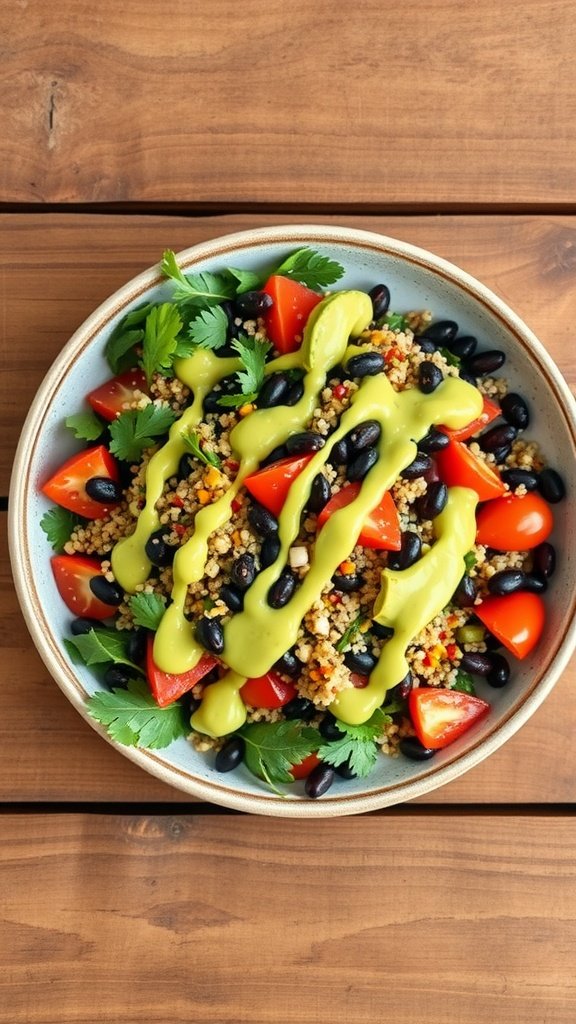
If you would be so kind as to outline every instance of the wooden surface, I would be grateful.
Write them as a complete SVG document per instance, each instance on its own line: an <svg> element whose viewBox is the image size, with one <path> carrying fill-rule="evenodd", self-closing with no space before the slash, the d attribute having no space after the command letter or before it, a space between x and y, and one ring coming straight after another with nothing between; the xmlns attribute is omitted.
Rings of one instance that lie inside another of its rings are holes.
<svg viewBox="0 0 576 1024"><path fill-rule="evenodd" d="M154 2L0 0L0 362L3 388L0 414L0 1024L128 1024L193 1020L199 1024L365 1024L388 1019L400 1024L572 1024L576 1018L574 951L576 939L575 798L576 665L572 664L542 708L501 750L463 777L416 803L357 818L312 823L252 818L194 802L143 772L98 737L67 702L33 649L15 598L6 545L6 495L15 445L28 406L53 357L95 306L169 247L176 249L253 225L293 222L343 223L403 238L452 260L493 288L533 328L575 389L574 325L576 321L576 21L569 0L529 0L384 4L372 0L340 10L327 1L233 5L229 0Z"/></svg>

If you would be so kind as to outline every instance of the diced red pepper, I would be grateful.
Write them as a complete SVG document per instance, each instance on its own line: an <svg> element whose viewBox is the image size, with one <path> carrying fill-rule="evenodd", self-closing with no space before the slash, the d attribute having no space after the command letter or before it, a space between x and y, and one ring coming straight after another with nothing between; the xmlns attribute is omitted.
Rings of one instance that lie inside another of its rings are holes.
<svg viewBox="0 0 576 1024"><path fill-rule="evenodd" d="M148 682L152 695L159 706L164 707L172 703L188 692L203 678L219 664L218 658L207 652L203 654L196 666L186 672L179 674L164 672L154 662L153 653L154 639L153 635L149 634L147 640L146 671Z"/></svg>
<svg viewBox="0 0 576 1024"><path fill-rule="evenodd" d="M483 429L499 416L501 415L500 407L483 395L483 409L479 416L464 427L456 429L451 429L444 426L439 426L438 429L449 436L452 440L459 441L465 441Z"/></svg>
<svg viewBox="0 0 576 1024"><path fill-rule="evenodd" d="M292 483L305 467L314 455L309 454L295 458L291 457L282 459L259 470L245 479L244 484L253 497L275 515L279 515L284 505Z"/></svg>
<svg viewBox="0 0 576 1024"><path fill-rule="evenodd" d="M295 351L300 347L305 326L311 312L322 299L320 295L294 280L280 275L272 275L262 290L273 299L273 305L264 315L267 335L279 352L284 353Z"/></svg>
<svg viewBox="0 0 576 1024"><path fill-rule="evenodd" d="M293 683L286 681L276 672L272 670L262 676L247 680L240 690L240 695L245 704L255 707L274 709L282 707L297 696L297 690Z"/></svg>
<svg viewBox="0 0 576 1024"><path fill-rule="evenodd" d="M390 493L386 492L380 504L367 516L358 539L356 543L371 549L397 551L401 549L401 534L398 513ZM360 493L361 483L356 482L345 486L331 498L318 517L318 525L320 529L334 513L350 504Z"/></svg>

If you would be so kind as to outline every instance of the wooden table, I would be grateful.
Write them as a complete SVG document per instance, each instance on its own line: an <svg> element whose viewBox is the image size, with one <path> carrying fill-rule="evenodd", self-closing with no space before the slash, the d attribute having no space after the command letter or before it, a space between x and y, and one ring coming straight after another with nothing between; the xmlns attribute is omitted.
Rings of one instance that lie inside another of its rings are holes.
<svg viewBox="0 0 576 1024"><path fill-rule="evenodd" d="M11 460L26 409L46 369L74 329L101 300L170 247L176 250L239 228L285 222L343 223L403 238L456 262L498 292L538 334L571 383L575 384L574 327L576 320L576 24L570 0L528 0L383 4L371 0L341 9L326 0L235 4L228 0L171 3L0 0L0 205L0 317L3 363L0 493L7 496ZM573 1024L576 1017L576 863L575 784L576 672L571 668L529 724L489 761L424 800L369 816L311 823L252 818L195 803L137 769L93 733L52 682L31 645L14 594L3 531L1 575L0 801L0 1023L190 1022L205 1024L336 1022Z"/></svg>

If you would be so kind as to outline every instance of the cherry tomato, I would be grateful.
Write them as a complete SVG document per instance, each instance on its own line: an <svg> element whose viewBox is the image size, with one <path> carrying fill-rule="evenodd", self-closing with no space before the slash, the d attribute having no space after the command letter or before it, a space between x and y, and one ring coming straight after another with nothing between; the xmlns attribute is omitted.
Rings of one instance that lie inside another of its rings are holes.
<svg viewBox="0 0 576 1024"><path fill-rule="evenodd" d="M535 547L548 538L553 528L553 514L547 502L536 492L529 492L523 496L510 494L488 503L479 510L477 517L477 543L503 551L527 550Z"/></svg>
<svg viewBox="0 0 576 1024"><path fill-rule="evenodd" d="M244 484L253 497L275 515L279 515L284 505L293 480L299 475L314 455L310 454L296 458L291 457L282 459L256 472L245 479Z"/></svg>
<svg viewBox="0 0 576 1024"><path fill-rule="evenodd" d="M150 633L147 638L146 667L146 673L148 682L152 695L159 706L164 707L172 703L188 692L206 675L219 664L218 659L211 654L206 652L202 656L196 666L186 672L179 674L164 672L154 662L153 653L154 637Z"/></svg>
<svg viewBox="0 0 576 1024"><path fill-rule="evenodd" d="M373 549L397 551L401 549L401 534L398 513L390 493L386 492L380 504L367 516L357 541L362 546ZM318 517L318 526L322 527L332 515L336 511L349 505L360 494L361 484L357 482L345 486L330 499Z"/></svg>
<svg viewBox="0 0 576 1024"><path fill-rule="evenodd" d="M295 351L300 347L305 326L309 315L314 307L322 300L322 296L316 293L294 280L278 275L272 275L262 290L273 299L273 306L263 315L268 336L278 351L284 353Z"/></svg>
<svg viewBox="0 0 576 1024"><path fill-rule="evenodd" d="M540 639L545 621L545 606L541 596L528 592L519 591L505 596L490 596L484 599L481 604L474 606L474 612L490 632L510 651L519 659L525 658L533 649Z"/></svg>
<svg viewBox="0 0 576 1024"><path fill-rule="evenodd" d="M57 588L66 606L78 617L86 617L98 620L102 620L113 616L117 611L117 606L106 604L95 596L90 587L90 581L95 577L103 575L100 562L95 558L77 554L72 555L62 554L51 557L51 565Z"/></svg>
<svg viewBox="0 0 576 1024"><path fill-rule="evenodd" d="M290 768L290 773L295 780L305 779L315 767L316 768L320 762L317 753L313 752L304 759L301 763L294 765Z"/></svg>
<svg viewBox="0 0 576 1024"><path fill-rule="evenodd" d="M256 678L248 679L239 692L245 704L255 707L274 709L282 707L297 696L297 689L291 682L285 681L277 672L270 671L264 675Z"/></svg>
<svg viewBox="0 0 576 1024"><path fill-rule="evenodd" d="M148 395L149 391L144 372L138 368L132 368L107 381L92 391L87 396L87 400L93 409L106 420L111 421L117 418L127 404L134 400L136 390Z"/></svg>
<svg viewBox="0 0 576 1024"><path fill-rule="evenodd" d="M479 416L464 427L456 429L451 429L444 426L439 426L438 429L447 435L453 440L458 441L465 441L487 426L501 414L501 410L498 406L485 396L483 396L483 409Z"/></svg>
<svg viewBox="0 0 576 1024"><path fill-rule="evenodd" d="M76 454L66 461L42 487L43 493L59 505L88 519L100 519L108 517L110 510L116 506L118 502L105 504L95 501L86 493L85 486L88 480L93 477L105 477L117 482L119 478L118 468L115 460L103 444Z"/></svg>
<svg viewBox="0 0 576 1024"><path fill-rule="evenodd" d="M476 492L480 501L488 501L496 498L505 493L505 487L498 474L481 459L474 455L467 445L459 441L451 440L449 444L443 449L437 452L435 458L440 478L449 486L460 486L470 488Z"/></svg>
<svg viewBox="0 0 576 1024"><path fill-rule="evenodd" d="M460 691L429 687L411 689L408 698L408 705L413 725L420 742L429 749L440 749L448 745L467 730L490 710L490 705L482 699Z"/></svg>

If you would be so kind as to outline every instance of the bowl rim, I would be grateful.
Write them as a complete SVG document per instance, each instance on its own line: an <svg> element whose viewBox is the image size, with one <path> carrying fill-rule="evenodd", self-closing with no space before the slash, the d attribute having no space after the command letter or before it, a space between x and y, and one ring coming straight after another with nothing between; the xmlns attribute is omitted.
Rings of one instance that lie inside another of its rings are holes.
<svg viewBox="0 0 576 1024"><path fill-rule="evenodd" d="M576 644L576 592L572 595L569 626L548 658L544 670L487 735L439 767L429 767L415 779L394 782L365 794L328 794L319 802L298 796L281 798L271 793L245 793L228 786L219 775L214 782L195 777L176 765L167 765L155 751L124 746L111 739L104 728L87 714L85 707L86 694L51 631L36 590L25 528L25 505L29 484L28 464L31 449L52 398L69 369L122 309L164 280L157 263L124 284L97 307L76 330L51 365L38 390L24 422L14 460L10 484L8 514L8 541L16 592L26 624L46 668L85 721L114 748L160 780L196 798L243 812L280 817L329 817L369 812L415 799L459 777L494 752L526 722L550 692L567 665ZM533 359L546 378L576 450L576 402L566 382L539 339L497 294L456 265L422 248L392 237L350 227L301 223L249 229L204 241L175 254L182 270L207 259L218 259L237 249L256 249L268 243L342 245L396 257L438 275L463 291L496 318Z"/></svg>

